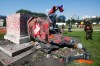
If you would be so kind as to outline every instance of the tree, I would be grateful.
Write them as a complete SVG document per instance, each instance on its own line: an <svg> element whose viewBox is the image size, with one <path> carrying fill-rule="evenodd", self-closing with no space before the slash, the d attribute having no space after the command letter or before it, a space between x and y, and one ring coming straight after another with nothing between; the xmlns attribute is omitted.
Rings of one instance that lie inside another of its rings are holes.
<svg viewBox="0 0 100 66"><path fill-rule="evenodd" d="M38 17L47 17L47 15L43 13L37 13L38 15Z"/></svg>
<svg viewBox="0 0 100 66"><path fill-rule="evenodd" d="M19 9L21 10L16 11L16 13L28 14L34 15L33 14L31 11L23 9Z"/></svg>
<svg viewBox="0 0 100 66"><path fill-rule="evenodd" d="M70 24L71 20L69 18L66 22L66 24Z"/></svg>
<svg viewBox="0 0 100 66"><path fill-rule="evenodd" d="M66 17L63 15L61 15L57 17L58 22L65 22Z"/></svg>
<svg viewBox="0 0 100 66"><path fill-rule="evenodd" d="M28 11L30 10L21 9L15 12L17 13L28 14L39 17L47 17L47 15L43 13L39 13Z"/></svg>
<svg viewBox="0 0 100 66"><path fill-rule="evenodd" d="M57 22L59 22L59 23L63 21L58 17L57 18Z"/></svg>
<svg viewBox="0 0 100 66"><path fill-rule="evenodd" d="M100 17L95 17L97 18L90 18L89 22L90 20L90 22L94 22L98 24L100 20Z"/></svg>
<svg viewBox="0 0 100 66"><path fill-rule="evenodd" d="M100 22L100 17L98 17L98 21Z"/></svg>
<svg viewBox="0 0 100 66"><path fill-rule="evenodd" d="M73 24L76 22L75 19L72 19L71 22Z"/></svg>

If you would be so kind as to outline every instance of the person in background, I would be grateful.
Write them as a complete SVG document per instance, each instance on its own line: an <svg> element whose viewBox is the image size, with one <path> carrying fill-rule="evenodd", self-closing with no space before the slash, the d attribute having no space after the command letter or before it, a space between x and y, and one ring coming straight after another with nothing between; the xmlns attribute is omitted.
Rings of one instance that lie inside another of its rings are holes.
<svg viewBox="0 0 100 66"><path fill-rule="evenodd" d="M64 24L61 26L61 33L64 32L65 27Z"/></svg>
<svg viewBox="0 0 100 66"><path fill-rule="evenodd" d="M77 29L79 26L79 22L77 25Z"/></svg>
<svg viewBox="0 0 100 66"><path fill-rule="evenodd" d="M90 22L86 22L84 29L84 30L86 33L86 40L90 39L94 39L92 37L93 30L92 26Z"/></svg>
<svg viewBox="0 0 100 66"><path fill-rule="evenodd" d="M70 24L72 23L68 24L68 32L72 32L71 28L72 30L72 24Z"/></svg>

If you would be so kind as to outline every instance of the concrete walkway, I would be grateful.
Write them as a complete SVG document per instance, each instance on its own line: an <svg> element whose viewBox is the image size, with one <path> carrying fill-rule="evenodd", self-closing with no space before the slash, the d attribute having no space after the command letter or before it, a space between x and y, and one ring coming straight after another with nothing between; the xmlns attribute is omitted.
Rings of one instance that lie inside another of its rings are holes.
<svg viewBox="0 0 100 66"><path fill-rule="evenodd" d="M72 29L72 31L84 31L84 29ZM95 31L100 31L100 30L92 30ZM66 30L68 31L68 29L63 29Z"/></svg>

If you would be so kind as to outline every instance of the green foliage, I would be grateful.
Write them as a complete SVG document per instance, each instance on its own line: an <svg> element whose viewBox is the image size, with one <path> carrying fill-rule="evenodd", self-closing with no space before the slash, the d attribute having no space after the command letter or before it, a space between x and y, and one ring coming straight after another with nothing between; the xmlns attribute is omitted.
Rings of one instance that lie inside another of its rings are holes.
<svg viewBox="0 0 100 66"><path fill-rule="evenodd" d="M31 11L23 9L19 9L21 10L16 11L16 13L27 14L29 14L33 15L33 13Z"/></svg>
<svg viewBox="0 0 100 66"><path fill-rule="evenodd" d="M66 24L71 24L69 23L74 24L74 23L79 21L72 19L70 19L72 20L68 19L66 22Z"/></svg>
<svg viewBox="0 0 100 66"><path fill-rule="evenodd" d="M22 9L19 10L15 12L17 13L28 14L39 17L47 17L47 15L43 13L32 12L28 10Z"/></svg>
<svg viewBox="0 0 100 66"><path fill-rule="evenodd" d="M69 18L66 22L66 24L70 24L70 20Z"/></svg>
<svg viewBox="0 0 100 66"><path fill-rule="evenodd" d="M84 19L89 21L92 22L96 22L98 24L100 21L100 17L95 17L97 18L90 18Z"/></svg>
<svg viewBox="0 0 100 66"><path fill-rule="evenodd" d="M5 34L0 33L0 38L4 38L4 36Z"/></svg>
<svg viewBox="0 0 100 66"><path fill-rule="evenodd" d="M57 17L57 22L65 22L66 17L63 15L61 15Z"/></svg>
<svg viewBox="0 0 100 66"><path fill-rule="evenodd" d="M34 14L33 12L33 15L35 15L39 17L47 17L47 15L43 13L36 13Z"/></svg>
<svg viewBox="0 0 100 66"><path fill-rule="evenodd" d="M63 21L59 18L57 18L57 22L61 22Z"/></svg>

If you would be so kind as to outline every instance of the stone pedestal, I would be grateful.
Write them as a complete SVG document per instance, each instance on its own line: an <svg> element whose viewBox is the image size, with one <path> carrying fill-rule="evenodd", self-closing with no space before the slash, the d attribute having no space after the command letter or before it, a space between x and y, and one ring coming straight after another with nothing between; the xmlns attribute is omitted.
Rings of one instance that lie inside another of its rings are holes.
<svg viewBox="0 0 100 66"><path fill-rule="evenodd" d="M0 61L3 65L4 66L13 66L10 64L12 64L18 61L23 58L24 58L28 55L34 52L36 52L36 50L34 49L32 49L32 44L30 44L30 41L29 43L19 44L13 44L15 43L11 44L8 44L0 45ZM1 65L0 64L0 66L1 66ZM18 66L19 66L19 65L18 64Z"/></svg>
<svg viewBox="0 0 100 66"><path fill-rule="evenodd" d="M0 45L0 50L1 50L8 55L12 57L16 56L24 52L29 50L29 48L30 50L32 46L31 42L27 42L29 43L19 44L13 44L15 43L11 44L8 44Z"/></svg>
<svg viewBox="0 0 100 66"><path fill-rule="evenodd" d="M7 32L5 36L3 37L6 39L11 41L12 42L17 43L15 44L20 44L25 43L30 41L29 38L27 30L27 20L32 16L30 15L29 15L17 13L18 14L14 14L7 16L6 20L7 26L6 25L7 31Z"/></svg>

